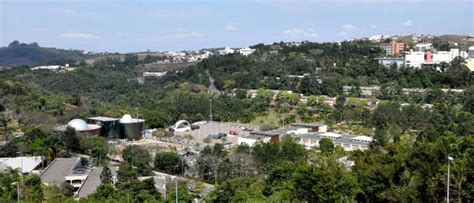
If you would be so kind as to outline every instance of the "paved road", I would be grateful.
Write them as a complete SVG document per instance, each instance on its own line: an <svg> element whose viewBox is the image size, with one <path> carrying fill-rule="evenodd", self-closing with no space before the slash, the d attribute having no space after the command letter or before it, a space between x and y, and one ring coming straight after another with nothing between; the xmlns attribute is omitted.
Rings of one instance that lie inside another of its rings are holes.
<svg viewBox="0 0 474 203"><path fill-rule="evenodd" d="M210 93L214 93L215 94L220 95L221 93L217 88L215 85L215 80L210 74L209 70L206 69L206 74L208 75L210 84L208 88L208 92Z"/></svg>

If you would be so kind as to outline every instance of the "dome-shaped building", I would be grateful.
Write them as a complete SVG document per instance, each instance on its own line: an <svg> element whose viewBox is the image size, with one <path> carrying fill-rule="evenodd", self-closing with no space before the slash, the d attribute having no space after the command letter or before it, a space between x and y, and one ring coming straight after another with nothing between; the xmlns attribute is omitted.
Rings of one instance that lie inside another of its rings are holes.
<svg viewBox="0 0 474 203"><path fill-rule="evenodd" d="M63 131L64 131L69 127L73 128L77 132L85 132L94 135L99 135L101 130L101 126L94 124L89 124L84 121L85 120L79 119L74 119L70 121L69 121L67 125L60 126L56 128L56 130Z"/></svg>
<svg viewBox="0 0 474 203"><path fill-rule="evenodd" d="M80 119L74 119L70 121L69 121L67 125L68 127L72 127L73 128L77 131L84 131L88 129L88 125L84 120Z"/></svg>

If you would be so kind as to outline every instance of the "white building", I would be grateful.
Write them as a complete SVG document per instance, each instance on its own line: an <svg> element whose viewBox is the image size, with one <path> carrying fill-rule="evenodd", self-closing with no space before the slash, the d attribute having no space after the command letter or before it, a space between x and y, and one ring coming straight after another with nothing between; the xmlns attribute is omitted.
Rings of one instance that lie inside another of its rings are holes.
<svg viewBox="0 0 474 203"><path fill-rule="evenodd" d="M65 68L63 67L65 66L55 65L50 65L48 66L39 66L31 68L31 70L57 70Z"/></svg>
<svg viewBox="0 0 474 203"><path fill-rule="evenodd" d="M261 141L265 143L271 142L270 141L271 137L267 137L259 135L250 135L252 136L242 137L238 137L238 145L245 144L251 147L253 147L257 142Z"/></svg>
<svg viewBox="0 0 474 203"><path fill-rule="evenodd" d="M225 49L219 50L219 54L221 55L232 54L235 52L234 50L228 47L223 48Z"/></svg>
<svg viewBox="0 0 474 203"><path fill-rule="evenodd" d="M425 52L421 51L410 51L409 53L405 55L405 65L408 67L420 68L425 62Z"/></svg>
<svg viewBox="0 0 474 203"><path fill-rule="evenodd" d="M238 50L239 53L245 56L247 56L255 52L256 50L257 49L252 49L248 47Z"/></svg>
<svg viewBox="0 0 474 203"><path fill-rule="evenodd" d="M162 77L166 75L167 73L167 71L163 71L165 72L145 72L143 73L143 77Z"/></svg>
<svg viewBox="0 0 474 203"><path fill-rule="evenodd" d="M418 43L420 44L416 44L415 47L415 51L420 52L426 52L428 50L432 50L432 43Z"/></svg>

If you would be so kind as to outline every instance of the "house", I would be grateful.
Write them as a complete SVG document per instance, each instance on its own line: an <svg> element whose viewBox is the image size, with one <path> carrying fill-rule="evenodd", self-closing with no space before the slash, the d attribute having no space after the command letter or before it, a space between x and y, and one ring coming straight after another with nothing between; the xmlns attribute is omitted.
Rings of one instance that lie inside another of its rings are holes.
<svg viewBox="0 0 474 203"><path fill-rule="evenodd" d="M219 54L222 55L233 54L235 51L232 49L228 47L223 48L225 49L219 50Z"/></svg>
<svg viewBox="0 0 474 203"><path fill-rule="evenodd" d="M257 49L252 49L248 47L238 50L238 53L242 55L247 56L255 52L256 50Z"/></svg>

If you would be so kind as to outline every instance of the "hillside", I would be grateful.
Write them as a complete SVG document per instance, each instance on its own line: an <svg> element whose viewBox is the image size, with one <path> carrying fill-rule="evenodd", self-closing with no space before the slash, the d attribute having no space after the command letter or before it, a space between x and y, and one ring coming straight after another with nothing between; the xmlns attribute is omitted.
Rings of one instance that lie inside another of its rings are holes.
<svg viewBox="0 0 474 203"><path fill-rule="evenodd" d="M41 47L35 42L30 44L20 43L18 41L14 41L7 46L0 48L0 66L10 66L14 67L16 66L31 65L48 64L56 62L71 62L84 59L86 56L79 50L68 50L53 48L49 48Z"/></svg>

